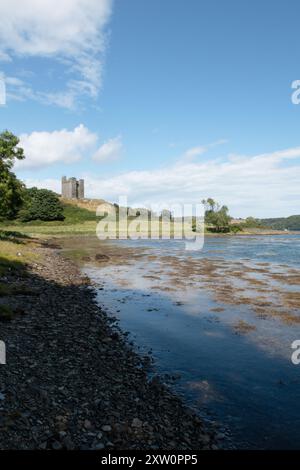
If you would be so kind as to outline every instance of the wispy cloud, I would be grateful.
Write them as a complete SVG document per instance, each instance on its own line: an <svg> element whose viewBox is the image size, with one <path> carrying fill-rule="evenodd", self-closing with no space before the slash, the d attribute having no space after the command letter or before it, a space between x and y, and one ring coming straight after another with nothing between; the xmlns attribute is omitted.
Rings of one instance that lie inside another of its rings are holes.
<svg viewBox="0 0 300 470"><path fill-rule="evenodd" d="M51 90L37 90L29 83L19 82L10 80L8 91L11 97L22 99L34 99L42 102L70 108L74 107L77 99L83 95L95 98L98 94L102 84L103 63L107 44L106 26L110 18L112 10L112 0L22 0L22 8L18 0L1 0L0 5L0 61L15 61L19 58L45 58L49 60L56 60L69 76L64 90L58 90L55 82Z"/></svg>
<svg viewBox="0 0 300 470"><path fill-rule="evenodd" d="M221 139L217 141L206 145L203 145L197 146L187 149L182 156L182 160L192 160L201 155L202 155L210 150L208 149L214 148L214 147L228 143L228 140L224 139Z"/></svg>
<svg viewBox="0 0 300 470"><path fill-rule="evenodd" d="M197 146L189 149L183 154L183 158L188 159L192 159L207 152L207 147L203 146Z"/></svg>
<svg viewBox="0 0 300 470"><path fill-rule="evenodd" d="M112 161L117 160L121 155L123 148L123 146L121 136L118 136L118 137L110 139L106 142L100 147L98 149L94 154L93 156L93 160L97 162Z"/></svg>

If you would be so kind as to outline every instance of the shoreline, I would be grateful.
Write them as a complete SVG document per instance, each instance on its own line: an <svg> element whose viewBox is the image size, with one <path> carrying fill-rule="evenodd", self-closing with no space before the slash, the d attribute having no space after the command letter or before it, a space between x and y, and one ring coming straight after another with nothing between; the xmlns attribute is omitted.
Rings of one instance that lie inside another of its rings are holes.
<svg viewBox="0 0 300 470"><path fill-rule="evenodd" d="M155 376L149 380L149 357L142 357L131 348L124 334L113 326L113 321L95 302L95 292L91 288L89 280L82 276L77 266L62 257L56 247L46 242L35 250L40 256L40 260L28 264L24 274L9 273L1 280L10 285L22 286L22 292L7 299L16 314L10 322L0 322L1 333L0 338L7 344L7 365L3 366L0 382L0 449L108 449L115 450L139 449L188 450L217 449L216 432L189 408Z"/></svg>
<svg viewBox="0 0 300 470"><path fill-rule="evenodd" d="M95 236L97 223L88 221L90 222L74 223L45 222L40 224L28 223L0 224L0 230L15 232L17 231L39 239L48 239L75 236ZM277 230L265 228L266 229L251 229L251 228L236 233L232 232L226 233L216 233L205 230L204 236L209 238L214 237L233 237L268 236L293 235L300 235L300 230ZM151 239L151 234L146 231L141 232L141 239ZM194 232L196 236L198 232ZM171 239L173 238L171 233Z"/></svg>

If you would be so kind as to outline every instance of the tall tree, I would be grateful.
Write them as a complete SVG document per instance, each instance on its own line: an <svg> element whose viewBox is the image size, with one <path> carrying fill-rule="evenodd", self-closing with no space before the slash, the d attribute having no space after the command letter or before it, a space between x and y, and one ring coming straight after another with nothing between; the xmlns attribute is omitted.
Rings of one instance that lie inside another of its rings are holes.
<svg viewBox="0 0 300 470"><path fill-rule="evenodd" d="M208 200L203 200L201 204L204 204L205 210L205 223L208 225L213 226L215 231L220 232L225 232L229 231L229 226L231 218L228 213L229 210L227 206L222 206L211 198L206 199Z"/></svg>
<svg viewBox="0 0 300 470"><path fill-rule="evenodd" d="M0 218L13 218L17 213L22 204L22 195L23 185L12 171L13 166L16 160L21 160L25 158L23 149L18 146L19 140L15 135L8 131L0 132Z"/></svg>

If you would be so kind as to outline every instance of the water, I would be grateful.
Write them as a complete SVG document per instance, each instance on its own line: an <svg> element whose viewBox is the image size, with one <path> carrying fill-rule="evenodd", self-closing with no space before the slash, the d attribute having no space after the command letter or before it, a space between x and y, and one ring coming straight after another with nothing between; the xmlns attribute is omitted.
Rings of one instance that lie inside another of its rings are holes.
<svg viewBox="0 0 300 470"><path fill-rule="evenodd" d="M165 240L158 241L156 240L142 240L130 241L124 240L116 242L120 245L141 247L142 246L149 248L154 251L161 253L161 249L167 254L171 254L178 253L182 255L197 258L209 257L214 258L224 257L231 260L249 259L253 261L270 262L300 267L300 234L294 234L269 236L247 236L225 237L224 236L206 237L204 245L202 250L185 252L184 248L185 244L183 241Z"/></svg>
<svg viewBox="0 0 300 470"><path fill-rule="evenodd" d="M121 328L130 332L135 344L144 352L151 351L155 361L155 368L158 373L174 375L178 378L172 385L188 404L204 416L216 420L229 430L235 446L239 448L300 448L300 367L291 363L291 342L300 338L300 319L299 288L300 280L299 257L300 235L283 235L285 236L217 237L207 238L203 250L198 252L186 252L181 241L123 241L108 243L88 240L80 242L80 248L91 255L96 252L109 253L110 262L96 266L94 262L88 262L83 269L99 285L98 301L110 314L119 318Z"/></svg>

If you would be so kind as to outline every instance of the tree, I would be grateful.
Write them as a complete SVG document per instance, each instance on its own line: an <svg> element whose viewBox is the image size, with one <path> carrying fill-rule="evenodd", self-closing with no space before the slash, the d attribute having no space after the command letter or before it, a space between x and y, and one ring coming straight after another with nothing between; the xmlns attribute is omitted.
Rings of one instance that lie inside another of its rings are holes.
<svg viewBox="0 0 300 470"><path fill-rule="evenodd" d="M5 131L0 134L0 218L14 218L22 204L22 199L23 185L17 178L13 172L11 171L16 160L21 160L25 158L23 148L18 147L19 139L9 131Z"/></svg>
<svg viewBox="0 0 300 470"><path fill-rule="evenodd" d="M45 221L64 220L63 207L56 193L46 189L38 189L34 187L25 191L26 193L24 206L20 213L20 217L22 221L40 220Z"/></svg>
<svg viewBox="0 0 300 470"><path fill-rule="evenodd" d="M247 228L256 228L263 227L263 226L262 222L258 219L251 217L247 217L243 225Z"/></svg>
<svg viewBox="0 0 300 470"><path fill-rule="evenodd" d="M216 232L226 232L230 231L230 222L231 218L228 214L229 210L227 206L222 206L211 198L206 199L208 200L203 200L202 203L205 207L205 223L213 227Z"/></svg>

